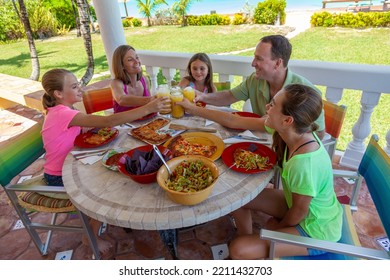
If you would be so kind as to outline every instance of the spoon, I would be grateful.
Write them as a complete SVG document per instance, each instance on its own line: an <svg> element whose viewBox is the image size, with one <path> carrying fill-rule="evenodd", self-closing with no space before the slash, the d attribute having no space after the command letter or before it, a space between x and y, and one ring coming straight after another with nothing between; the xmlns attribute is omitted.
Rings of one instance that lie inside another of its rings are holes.
<svg viewBox="0 0 390 280"><path fill-rule="evenodd" d="M170 176L172 175L172 172L164 159L164 158L156 145L153 145L153 149L155 150L157 154L160 158L167 169Z"/></svg>

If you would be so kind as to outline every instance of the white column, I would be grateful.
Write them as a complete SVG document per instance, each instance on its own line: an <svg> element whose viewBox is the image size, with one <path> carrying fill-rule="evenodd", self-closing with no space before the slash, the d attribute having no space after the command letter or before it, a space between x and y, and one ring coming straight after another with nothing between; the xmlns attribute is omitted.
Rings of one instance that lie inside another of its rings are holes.
<svg viewBox="0 0 390 280"><path fill-rule="evenodd" d="M366 147L364 142L366 138L370 136L371 130L370 121L372 113L375 107L378 103L381 95L381 93L375 92L371 92L363 91L361 102L361 112L358 120L353 127L352 132L353 136L353 140L349 143L345 152L340 161L341 165L357 169L359 165L365 151Z"/></svg>
<svg viewBox="0 0 390 280"><path fill-rule="evenodd" d="M120 12L119 6L117 0L93 0L93 5L95 9L101 35L109 67L111 73L112 75L112 56L116 48L121 45L127 44L123 28Z"/></svg>

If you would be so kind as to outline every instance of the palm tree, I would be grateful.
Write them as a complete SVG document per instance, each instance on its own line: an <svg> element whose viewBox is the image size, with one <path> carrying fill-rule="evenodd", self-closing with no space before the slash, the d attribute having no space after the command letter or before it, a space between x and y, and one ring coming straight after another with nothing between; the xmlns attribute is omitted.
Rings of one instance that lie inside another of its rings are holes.
<svg viewBox="0 0 390 280"><path fill-rule="evenodd" d="M149 28L151 26L151 22L150 19L154 11L159 5L164 4L168 5L165 0L144 0L146 1L139 0L135 0L137 1L137 5L139 9L140 13L147 17L148 24Z"/></svg>
<svg viewBox="0 0 390 280"><path fill-rule="evenodd" d="M38 56L34 41L30 24L27 11L23 0L18 0L20 10L20 14L14 1L14 0L12 0L12 2L18 16L23 24L26 34L29 46L32 65L32 72L29 79L33 80L38 81L40 74L40 68Z"/></svg>
<svg viewBox="0 0 390 280"><path fill-rule="evenodd" d="M198 2L201 0L179 0L179 1L174 3L173 8L173 9L178 16L182 17L182 22L181 26L187 26L187 18L186 16L188 11L190 7L193 2Z"/></svg>
<svg viewBox="0 0 390 280"><path fill-rule="evenodd" d="M90 24L89 5L87 0L76 0L77 4L79 16L80 24L80 29L84 42L85 49L88 57L87 69L84 75L81 80L82 85L87 85L92 78L94 71L94 59L93 55L92 42L90 28Z"/></svg>
<svg viewBox="0 0 390 280"><path fill-rule="evenodd" d="M126 2L128 1L124 0L124 4L126 15L127 18L128 16L128 12Z"/></svg>

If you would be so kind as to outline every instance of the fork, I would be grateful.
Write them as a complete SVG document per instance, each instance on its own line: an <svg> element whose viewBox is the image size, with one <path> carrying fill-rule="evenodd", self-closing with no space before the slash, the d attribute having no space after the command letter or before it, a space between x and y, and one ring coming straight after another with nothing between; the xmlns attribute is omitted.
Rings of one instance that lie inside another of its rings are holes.
<svg viewBox="0 0 390 280"><path fill-rule="evenodd" d="M74 156L77 160L80 159L81 159L93 156L100 156L104 155L107 151L108 150L102 150L104 151L92 152L87 154L75 155Z"/></svg>

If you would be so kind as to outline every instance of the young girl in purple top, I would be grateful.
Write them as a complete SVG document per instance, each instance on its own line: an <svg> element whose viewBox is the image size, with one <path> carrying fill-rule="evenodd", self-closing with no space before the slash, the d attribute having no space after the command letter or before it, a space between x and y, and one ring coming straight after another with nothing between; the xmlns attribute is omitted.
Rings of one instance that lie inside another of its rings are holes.
<svg viewBox="0 0 390 280"><path fill-rule="evenodd" d="M120 45L114 52L112 62L112 68L114 77L110 85L112 90L114 101L114 112L116 113L134 109L140 106L145 105L154 100L156 97L151 96L148 87L148 83L142 73L141 62L134 48L128 45Z"/></svg>

